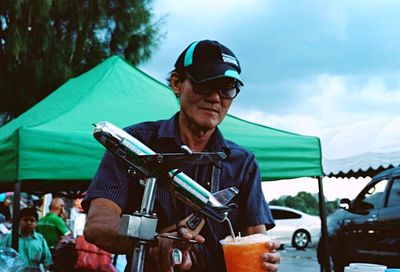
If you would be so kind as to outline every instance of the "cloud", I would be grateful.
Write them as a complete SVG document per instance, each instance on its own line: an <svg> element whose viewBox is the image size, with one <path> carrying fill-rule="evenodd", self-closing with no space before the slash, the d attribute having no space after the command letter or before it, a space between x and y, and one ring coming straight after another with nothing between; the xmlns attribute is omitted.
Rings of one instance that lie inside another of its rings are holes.
<svg viewBox="0 0 400 272"><path fill-rule="evenodd" d="M366 102L382 105L389 107L393 106L394 107L400 105L400 86L396 86L393 88L388 87L385 80L382 78L377 78L373 77L361 91L361 96L364 97Z"/></svg>
<svg viewBox="0 0 400 272"><path fill-rule="evenodd" d="M167 25L169 30L170 39L174 39L177 35L184 39L187 35L196 39L207 37L216 37L215 39L222 36L227 32L235 32L239 34L243 31L237 28L251 16L266 16L268 13L268 5L269 1L263 0L249 0L245 1L239 0L222 0L218 1L212 0L205 0L201 1L195 0L176 0L172 1L158 0L155 6L155 14L168 14L168 21Z"/></svg>
<svg viewBox="0 0 400 272"><path fill-rule="evenodd" d="M285 180L271 181L262 183L262 190L267 201L277 199L284 194L294 196L301 191L305 191L313 194L317 194L319 190L317 180L312 178L296 178L298 179ZM358 193L362 190L371 179L370 177L357 179L353 178L348 179L338 178L333 178L323 177L324 195L329 201L333 201L339 198L347 198L352 199L356 197ZM342 189L346 187L346 191Z"/></svg>
<svg viewBox="0 0 400 272"><path fill-rule="evenodd" d="M326 74L322 74L317 76L315 80L300 85L299 88L303 93L310 92L315 94L308 98L308 106L320 106L323 113L343 112L352 112L356 113L361 111L364 112L369 110L372 113L379 113L383 108L387 110L391 108L396 109L400 102L400 81L392 82L392 86L389 86L391 79L394 75L390 74L374 75L370 76L366 75L358 76L342 76ZM400 78L400 72L395 75Z"/></svg>
<svg viewBox="0 0 400 272"><path fill-rule="evenodd" d="M400 72L396 56L400 42L400 34L398 10L400 6L400 2L392 1L336 1L324 2L311 0L298 2L270 0L226 0L222 1L206 0L202 1L188 0L169 1L165 0L155 0L154 7L157 14L169 14L166 24L163 28L168 32L165 41L144 68L153 76L165 82L164 78L171 69L179 53L191 42L205 38L216 39L230 47L238 57L242 65L245 84L243 90L232 106L231 113L248 120L295 132L303 133L322 128L341 126L371 118L388 117L399 114L398 106L400 102Z"/></svg>
<svg viewBox="0 0 400 272"><path fill-rule="evenodd" d="M268 105L266 110L256 107L250 108L233 104L231 113L247 120L273 127L294 132L303 133L307 134L311 132L315 133L321 128L328 128L347 125L355 122L372 118L385 118L399 114L398 106L400 103L400 79L400 72L396 73L369 76L351 75L341 75L323 74L317 75L312 79L303 79L299 81L293 81L291 87L297 95L295 100L290 101L291 105L281 110L279 114L268 112Z"/></svg>
<svg viewBox="0 0 400 272"><path fill-rule="evenodd" d="M195 18L193 17L202 17L204 24L205 23L209 23L217 17L225 21L236 20L240 15L237 11L249 11L258 10L266 6L269 1L263 0L249 0L245 1L241 0L222 0L218 1L212 0L204 0L200 1L196 0L174 0L173 3L170 1L163 1L159 0L155 2L158 11L162 12L169 11L174 12L174 15ZM212 17L203 17L201 15L206 14Z"/></svg>
<svg viewBox="0 0 400 272"><path fill-rule="evenodd" d="M291 1L257 0L223 0L219 1L209 0L200 1L194 0L157 0L153 3L156 16L168 14L162 29L166 31L166 38L147 65L157 65L164 64L170 67L182 50L193 41L207 38L218 40L230 47L238 57L243 67L243 76L254 82L264 82L268 80L278 81L289 78L305 76L316 73L378 73L389 70L396 64L396 56L400 43L399 17L396 12L400 6L400 2L392 1L382 3L375 1L299 1L295 3Z"/></svg>
<svg viewBox="0 0 400 272"><path fill-rule="evenodd" d="M238 107L232 107L231 114L232 114L246 120L278 129L284 130L297 133L304 133L314 128L321 127L322 125L319 119L309 115L293 114L280 115L272 114L255 109L245 109Z"/></svg>

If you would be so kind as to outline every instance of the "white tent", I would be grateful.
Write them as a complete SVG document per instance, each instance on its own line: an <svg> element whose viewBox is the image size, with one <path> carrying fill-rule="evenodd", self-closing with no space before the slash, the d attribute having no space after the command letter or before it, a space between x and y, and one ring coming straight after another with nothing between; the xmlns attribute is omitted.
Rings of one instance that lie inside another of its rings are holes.
<svg viewBox="0 0 400 272"><path fill-rule="evenodd" d="M328 129L314 134L320 136L322 148L324 174L328 176L345 177L371 176L384 169L400 165L400 116L393 118L377 118L352 124L346 126Z"/></svg>

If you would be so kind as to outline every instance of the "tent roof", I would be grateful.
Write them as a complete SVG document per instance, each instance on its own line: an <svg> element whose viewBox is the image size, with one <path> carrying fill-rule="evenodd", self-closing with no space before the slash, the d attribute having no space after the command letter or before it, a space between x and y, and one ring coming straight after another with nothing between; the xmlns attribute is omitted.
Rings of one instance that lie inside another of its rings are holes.
<svg viewBox="0 0 400 272"><path fill-rule="evenodd" d="M328 129L320 133L322 148L324 173L329 176L346 177L372 176L385 169L400 165L400 116L395 118L385 118L373 119L359 122L346 126Z"/></svg>
<svg viewBox="0 0 400 272"><path fill-rule="evenodd" d="M81 76L71 79L39 103L14 120L0 128L0 183L17 181L40 180L91 180L98 166L105 149L92 136L92 124L104 120L111 122L121 127L143 121L166 119L173 115L179 108L177 100L168 87L128 64L119 57L112 57ZM260 166L263 179L269 180L307 176L320 176L322 172L319 138L303 136L274 129L244 121L232 116L228 115L220 126L226 138L230 139L246 147L255 153Z"/></svg>

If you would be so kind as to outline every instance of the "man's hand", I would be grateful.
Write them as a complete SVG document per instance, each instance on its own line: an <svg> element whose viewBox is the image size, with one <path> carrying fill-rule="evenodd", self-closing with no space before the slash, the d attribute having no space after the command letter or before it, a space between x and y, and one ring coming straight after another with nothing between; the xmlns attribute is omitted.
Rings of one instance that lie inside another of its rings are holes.
<svg viewBox="0 0 400 272"><path fill-rule="evenodd" d="M181 238L185 241L176 241L171 239L160 237L159 239L158 246L153 248L149 249L150 255L158 266L159 271L164 272L182 271L186 271L190 269L192 265L191 259L189 253L193 244L192 242L184 242L186 241L193 240L197 241L198 243L202 243L205 241L203 237L199 235L194 235L185 227L178 228L178 232L168 233L164 233L161 235L166 235L177 236ZM171 260L171 253L174 247L179 249L182 253L182 263L178 265L173 266Z"/></svg>
<svg viewBox="0 0 400 272"><path fill-rule="evenodd" d="M275 240L270 241L272 242L267 242L267 246L268 250L267 252L261 255L262 261L263 259L262 267L267 271L274 272L278 271L281 258L280 254L275 251L280 247L280 243ZM258 233L262 233L267 234L266 228L265 225L258 225L254 226L251 226L245 229L244 233L246 234L244 235L249 235Z"/></svg>
<svg viewBox="0 0 400 272"><path fill-rule="evenodd" d="M267 247L269 252L267 253L262 254L261 257L263 261L262 267L267 271L271 272L275 272L278 271L281 258L280 254L275 251L280 247L280 243L276 241L270 241L272 242L267 242Z"/></svg>
<svg viewBox="0 0 400 272"><path fill-rule="evenodd" d="M88 212L87 218L84 231L85 240L96 245L98 247L111 253L120 254L131 254L134 243L129 237L123 236L118 233L120 222L120 218L122 211L120 207L117 204L110 200L102 198L96 198L91 201L90 208Z"/></svg>

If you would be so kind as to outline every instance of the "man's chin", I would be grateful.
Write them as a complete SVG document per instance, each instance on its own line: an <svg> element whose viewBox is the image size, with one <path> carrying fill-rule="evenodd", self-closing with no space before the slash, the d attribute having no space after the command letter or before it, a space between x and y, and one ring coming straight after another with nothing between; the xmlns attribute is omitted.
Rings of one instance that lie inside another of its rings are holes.
<svg viewBox="0 0 400 272"><path fill-rule="evenodd" d="M202 130L206 131L210 130L214 130L220 123L221 122L205 122L200 124L199 123L199 128Z"/></svg>

